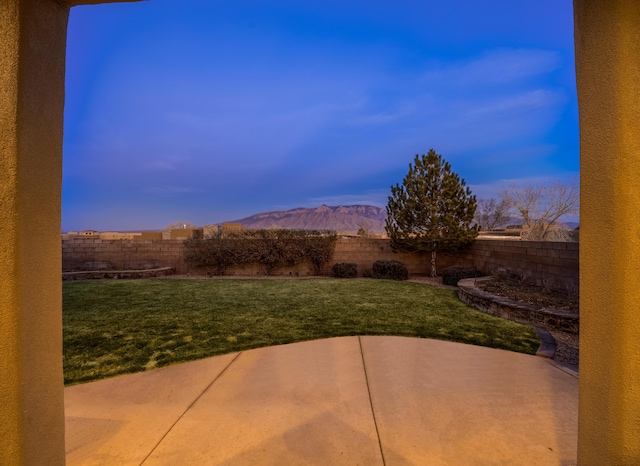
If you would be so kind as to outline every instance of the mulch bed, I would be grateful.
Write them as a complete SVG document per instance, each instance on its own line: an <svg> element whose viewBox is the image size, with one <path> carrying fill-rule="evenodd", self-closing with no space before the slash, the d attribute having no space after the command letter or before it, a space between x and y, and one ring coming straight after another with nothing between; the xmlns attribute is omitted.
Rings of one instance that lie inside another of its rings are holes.
<svg viewBox="0 0 640 466"><path fill-rule="evenodd" d="M569 292L562 292L555 290L551 290L518 281L494 277L492 279L479 281L476 283L476 287L491 294L507 298L516 301L542 307L549 307L560 310L564 310L579 313L579 302L576 296Z"/></svg>

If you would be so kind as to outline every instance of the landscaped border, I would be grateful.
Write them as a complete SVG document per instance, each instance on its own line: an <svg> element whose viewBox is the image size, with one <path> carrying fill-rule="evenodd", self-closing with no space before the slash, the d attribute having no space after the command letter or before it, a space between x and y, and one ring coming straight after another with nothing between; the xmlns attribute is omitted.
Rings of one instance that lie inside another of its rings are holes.
<svg viewBox="0 0 640 466"><path fill-rule="evenodd" d="M462 279L458 283L458 297L465 303L479 310L499 317L540 328L550 333L556 343L555 353L551 357L548 351L539 351L539 355L550 357L556 361L576 365L579 361L579 315L571 312L548 308L543 308L514 301L507 298L496 296L479 289L475 286L476 282L492 279L490 277Z"/></svg>

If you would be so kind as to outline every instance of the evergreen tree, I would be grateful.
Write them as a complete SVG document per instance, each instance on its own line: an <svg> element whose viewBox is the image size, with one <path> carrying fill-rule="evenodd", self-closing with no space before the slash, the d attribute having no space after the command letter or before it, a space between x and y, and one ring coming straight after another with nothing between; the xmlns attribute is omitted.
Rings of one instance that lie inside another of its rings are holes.
<svg viewBox="0 0 640 466"><path fill-rule="evenodd" d="M412 252L431 251L431 276L437 276L436 261L436 253L454 251L470 243L478 235L478 227L472 225L476 208L476 199L460 177L451 170L451 165L432 149L425 155L415 156L414 165L409 164L409 171L401 185L392 186L387 207L386 229L391 241L393 251Z"/></svg>

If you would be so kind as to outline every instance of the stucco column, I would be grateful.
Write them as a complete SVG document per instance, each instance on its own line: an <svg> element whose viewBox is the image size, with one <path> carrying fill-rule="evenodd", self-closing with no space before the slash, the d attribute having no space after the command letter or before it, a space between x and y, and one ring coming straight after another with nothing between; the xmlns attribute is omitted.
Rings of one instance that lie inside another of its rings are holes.
<svg viewBox="0 0 640 466"><path fill-rule="evenodd" d="M65 462L62 351L61 286L61 241L60 237L63 117L66 32L69 8L79 3L103 3L99 0L1 0L0 5L0 465L61 465Z"/></svg>
<svg viewBox="0 0 640 466"><path fill-rule="evenodd" d="M64 464L64 425L61 300L61 256L60 233L65 47L68 8L50 0L1 0L0 5L0 340L0 464L57 465Z"/></svg>
<svg viewBox="0 0 640 466"><path fill-rule="evenodd" d="M580 287L581 292L579 430L578 460L580 465L640 465L640 2L636 0L575 0L575 39L581 142Z"/></svg>
<svg viewBox="0 0 640 466"><path fill-rule="evenodd" d="M0 5L0 308L2 312L0 319L0 464L7 465L17 464L52 465L64 464L64 411L62 365L62 304L60 280L61 261L60 232L60 195L62 180L62 140L65 48L68 8L49 0L1 0Z"/></svg>
<svg viewBox="0 0 640 466"><path fill-rule="evenodd" d="M0 0L0 465L60 465L65 463L62 351L61 275L61 188L66 32L69 9L73 5L136 0Z"/></svg>

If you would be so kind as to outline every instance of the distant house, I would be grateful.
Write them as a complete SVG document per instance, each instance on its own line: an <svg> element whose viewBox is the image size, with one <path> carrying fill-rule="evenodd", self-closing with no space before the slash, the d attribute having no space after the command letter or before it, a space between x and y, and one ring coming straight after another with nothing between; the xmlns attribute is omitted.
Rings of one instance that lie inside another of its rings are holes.
<svg viewBox="0 0 640 466"><path fill-rule="evenodd" d="M78 236L87 237L99 237L100 232L93 230L85 230L81 232L80 232Z"/></svg>
<svg viewBox="0 0 640 466"><path fill-rule="evenodd" d="M163 232L161 231L146 231L139 233L141 234L133 239L137 240L159 240L163 239Z"/></svg>
<svg viewBox="0 0 640 466"><path fill-rule="evenodd" d="M162 239L178 239L197 238L202 237L203 233L203 228L180 228L176 229L165 230L162 235Z"/></svg>
<svg viewBox="0 0 640 466"><path fill-rule="evenodd" d="M221 227L222 235L234 232L242 231L243 227L242 223L223 223Z"/></svg>
<svg viewBox="0 0 640 466"><path fill-rule="evenodd" d="M221 228L219 225L215 224L209 224L211 225L207 225L203 226L203 236L208 237L218 233L219 232Z"/></svg>
<svg viewBox="0 0 640 466"><path fill-rule="evenodd" d="M136 239L141 236L141 233L131 233L109 232L103 232L99 234L99 238L105 240L131 240Z"/></svg>
<svg viewBox="0 0 640 466"><path fill-rule="evenodd" d="M86 238L99 238L99 232L94 230L83 230L85 231L78 232L74 231L70 231L65 234L62 234L62 239Z"/></svg>

